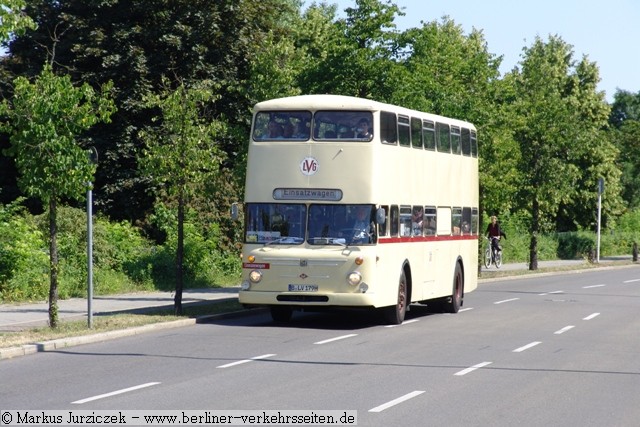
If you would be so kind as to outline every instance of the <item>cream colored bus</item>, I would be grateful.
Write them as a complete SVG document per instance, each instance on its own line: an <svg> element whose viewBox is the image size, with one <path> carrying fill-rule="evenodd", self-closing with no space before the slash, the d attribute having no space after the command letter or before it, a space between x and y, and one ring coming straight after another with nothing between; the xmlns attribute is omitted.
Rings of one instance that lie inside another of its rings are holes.
<svg viewBox="0 0 640 427"><path fill-rule="evenodd" d="M471 123L359 98L330 95L304 95L264 101L255 105L248 154L244 211L243 274L239 301L246 306L268 306L275 321L289 321L294 310L316 310L321 308L352 307L379 309L390 324L402 323L409 305L417 302L456 314L462 305L464 294L477 288L479 222L478 209L478 156L476 130Z"/></svg>

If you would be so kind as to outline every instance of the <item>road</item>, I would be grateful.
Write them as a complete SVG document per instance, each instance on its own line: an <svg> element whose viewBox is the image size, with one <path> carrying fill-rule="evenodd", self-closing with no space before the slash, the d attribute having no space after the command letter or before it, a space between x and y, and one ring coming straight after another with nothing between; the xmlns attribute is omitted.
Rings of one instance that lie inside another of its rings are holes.
<svg viewBox="0 0 640 427"><path fill-rule="evenodd" d="M377 316L364 313L296 313L289 325L275 325L266 313L224 320L1 361L0 366L0 399L2 409L65 410L356 410L360 426L414 425L447 426L636 426L640 417L640 315L640 267L631 267L488 282L466 296L464 309L456 315L430 313L423 307L413 306L402 326L386 327Z"/></svg>

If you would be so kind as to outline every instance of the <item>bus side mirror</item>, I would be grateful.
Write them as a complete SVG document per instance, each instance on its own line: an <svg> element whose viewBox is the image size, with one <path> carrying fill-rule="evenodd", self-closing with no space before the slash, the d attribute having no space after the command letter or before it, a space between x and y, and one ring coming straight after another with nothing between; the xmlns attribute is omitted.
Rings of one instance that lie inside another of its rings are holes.
<svg viewBox="0 0 640 427"><path fill-rule="evenodd" d="M239 215L238 212L238 204L236 203L232 203L231 208L231 217L233 220L237 220Z"/></svg>
<svg viewBox="0 0 640 427"><path fill-rule="evenodd" d="M379 225L384 225L386 221L386 213L384 209L383 208L379 208L376 212L376 223Z"/></svg>

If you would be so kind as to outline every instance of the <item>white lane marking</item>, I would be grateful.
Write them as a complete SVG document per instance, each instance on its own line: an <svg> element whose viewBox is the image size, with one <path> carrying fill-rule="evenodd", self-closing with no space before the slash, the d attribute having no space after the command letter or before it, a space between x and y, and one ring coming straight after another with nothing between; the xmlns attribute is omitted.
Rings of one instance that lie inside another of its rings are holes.
<svg viewBox="0 0 640 427"><path fill-rule="evenodd" d="M552 291L539 294L537 295L542 296L553 294L561 294L565 292L563 290L559 290L557 291Z"/></svg>
<svg viewBox="0 0 640 427"><path fill-rule="evenodd" d="M345 335L329 339L313 343L316 344L323 344L331 342L348 338L353 337L358 335L356 334L347 334L349 335Z"/></svg>
<svg viewBox="0 0 640 427"><path fill-rule="evenodd" d="M512 299L508 299L494 302L495 305L504 303L509 302L515 301L521 299L519 298L510 298Z"/></svg>
<svg viewBox="0 0 640 427"><path fill-rule="evenodd" d="M413 320L404 321L403 323L396 325L387 325L384 327L389 328L390 328L402 326L407 324L414 323L419 321L419 319L411 319Z"/></svg>
<svg viewBox="0 0 640 427"><path fill-rule="evenodd" d="M513 352L522 352L528 349L538 345L542 343L538 341L535 341L526 345L513 350Z"/></svg>
<svg viewBox="0 0 640 427"><path fill-rule="evenodd" d="M597 312L595 313L594 313L582 319L585 320L590 320L600 315L601 314Z"/></svg>
<svg viewBox="0 0 640 427"><path fill-rule="evenodd" d="M607 285L605 284L600 284L596 285L584 286L583 289L587 289L600 287L604 287Z"/></svg>
<svg viewBox="0 0 640 427"><path fill-rule="evenodd" d="M630 279L632 280L627 280L622 282L626 284L627 283L639 282L640 280L640 279Z"/></svg>
<svg viewBox="0 0 640 427"><path fill-rule="evenodd" d="M558 335L563 333L569 330L574 328L575 327L574 325L570 325L560 329L560 330L554 332L554 334L556 334Z"/></svg>
<svg viewBox="0 0 640 427"><path fill-rule="evenodd" d="M493 362L483 362L478 364L477 364L465 369L455 373L454 375L459 376L465 375L476 370L486 366L492 363Z"/></svg>
<svg viewBox="0 0 640 427"><path fill-rule="evenodd" d="M71 402L71 404L82 404L88 402L97 400L124 393L156 385L160 384L160 382L151 382L127 388L95 396Z"/></svg>
<svg viewBox="0 0 640 427"><path fill-rule="evenodd" d="M475 309L472 307L468 307L470 308L464 308L459 310L459 312L469 311Z"/></svg>
<svg viewBox="0 0 640 427"><path fill-rule="evenodd" d="M258 360L274 356L277 354L266 354L264 355L258 356L248 359L246 359L230 363L223 365L217 366L217 368L225 368L234 366L250 362L256 360Z"/></svg>
<svg viewBox="0 0 640 427"><path fill-rule="evenodd" d="M391 407L410 399L424 393L426 391L414 391L391 401L371 409L367 412L380 412Z"/></svg>

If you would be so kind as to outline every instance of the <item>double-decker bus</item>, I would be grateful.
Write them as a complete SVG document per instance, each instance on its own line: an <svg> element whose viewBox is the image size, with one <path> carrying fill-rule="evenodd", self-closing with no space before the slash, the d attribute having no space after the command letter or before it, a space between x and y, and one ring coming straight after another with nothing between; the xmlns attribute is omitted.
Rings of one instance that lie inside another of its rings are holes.
<svg viewBox="0 0 640 427"><path fill-rule="evenodd" d="M464 295L477 287L479 221L478 206L478 156L476 130L472 123L360 98L332 95L303 95L263 101L255 105L248 154L244 207L243 276L238 301L246 306L269 306L273 320L288 321L295 310L317 310L323 308L354 307L379 309L390 324L403 323L409 304L420 303L456 314L462 305Z"/></svg>

